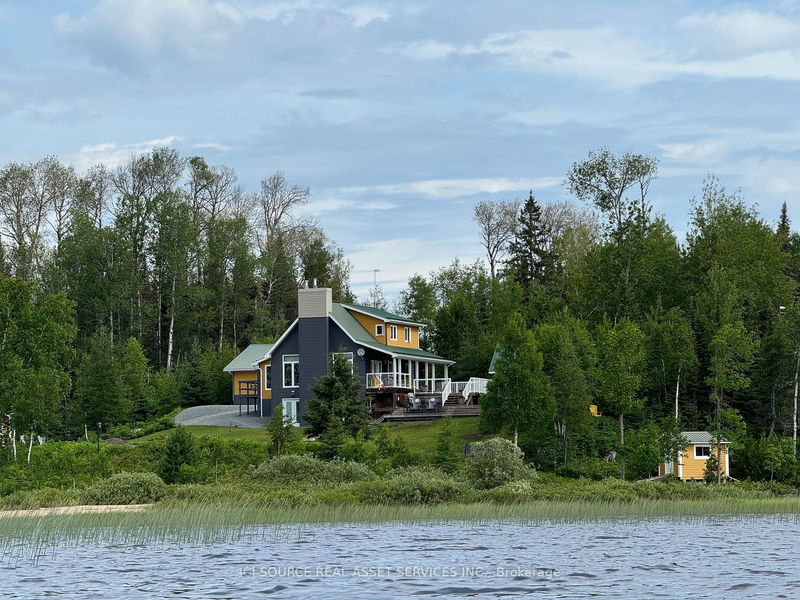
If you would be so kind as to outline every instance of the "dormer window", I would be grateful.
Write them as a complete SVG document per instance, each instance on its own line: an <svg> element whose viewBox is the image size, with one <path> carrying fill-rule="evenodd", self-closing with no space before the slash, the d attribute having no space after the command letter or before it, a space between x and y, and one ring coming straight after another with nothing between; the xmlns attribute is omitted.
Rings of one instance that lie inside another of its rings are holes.
<svg viewBox="0 0 800 600"><path fill-rule="evenodd" d="M411 341L411 328L409 327L405 327L404 336L404 341L408 343L412 342Z"/></svg>
<svg viewBox="0 0 800 600"><path fill-rule="evenodd" d="M383 336L384 334L384 325L382 324L376 324L375 327L375 335L378 336Z"/></svg>
<svg viewBox="0 0 800 600"><path fill-rule="evenodd" d="M398 336L397 326L395 325L391 325L390 328L390 339L392 340L396 340L398 339L397 334Z"/></svg>

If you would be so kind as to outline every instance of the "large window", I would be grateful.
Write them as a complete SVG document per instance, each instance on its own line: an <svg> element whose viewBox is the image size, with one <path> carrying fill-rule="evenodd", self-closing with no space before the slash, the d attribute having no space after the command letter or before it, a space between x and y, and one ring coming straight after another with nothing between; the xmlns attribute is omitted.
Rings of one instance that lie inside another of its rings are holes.
<svg viewBox="0 0 800 600"><path fill-rule="evenodd" d="M299 355L283 355L283 388L294 388L299 387Z"/></svg>
<svg viewBox="0 0 800 600"><path fill-rule="evenodd" d="M404 334L404 338L405 342L410 343L411 341L411 328L409 327L405 327Z"/></svg>
<svg viewBox="0 0 800 600"><path fill-rule="evenodd" d="M704 445L694 445L695 453L695 458L706 458L710 457L711 453L711 447Z"/></svg>
<svg viewBox="0 0 800 600"><path fill-rule="evenodd" d="M397 340L398 331L396 325L391 325L390 328L390 339L393 340Z"/></svg>
<svg viewBox="0 0 800 600"><path fill-rule="evenodd" d="M264 389L271 389L271 365L267 365L265 366L264 375Z"/></svg>
<svg viewBox="0 0 800 600"><path fill-rule="evenodd" d="M353 371L354 360L353 353L351 352L343 352L339 353L332 353L333 357L339 356L343 356L348 363L349 363L351 372Z"/></svg>

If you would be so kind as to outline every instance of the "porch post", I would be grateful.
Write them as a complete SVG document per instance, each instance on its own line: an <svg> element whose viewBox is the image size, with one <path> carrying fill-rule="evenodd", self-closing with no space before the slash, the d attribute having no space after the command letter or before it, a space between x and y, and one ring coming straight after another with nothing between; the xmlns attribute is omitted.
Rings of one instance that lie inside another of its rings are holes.
<svg viewBox="0 0 800 600"><path fill-rule="evenodd" d="M444 378L446 379L449 377L448 373L449 369L449 365L445 364L444 367Z"/></svg>

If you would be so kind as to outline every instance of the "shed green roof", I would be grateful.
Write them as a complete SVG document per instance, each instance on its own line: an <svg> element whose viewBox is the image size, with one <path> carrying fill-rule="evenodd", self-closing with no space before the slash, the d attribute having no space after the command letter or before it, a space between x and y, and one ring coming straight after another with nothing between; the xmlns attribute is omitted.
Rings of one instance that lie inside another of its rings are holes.
<svg viewBox="0 0 800 600"><path fill-rule="evenodd" d="M274 344L251 344L246 348L222 370L226 372L245 371L251 371L258 369L252 364L264 357L273 348Z"/></svg>
<svg viewBox="0 0 800 600"><path fill-rule="evenodd" d="M715 436L707 431L686 431L681 433L687 440L689 444L715 444L716 442ZM721 441L722 444L727 444L731 443L723 438Z"/></svg>
<svg viewBox="0 0 800 600"><path fill-rule="evenodd" d="M378 341L351 315L347 308L354 305L333 303L331 315L348 336L356 342L392 355L412 359L426 359L450 363L454 362L434 354L420 349L389 346Z"/></svg>
<svg viewBox="0 0 800 600"><path fill-rule="evenodd" d="M392 313L382 309L356 304L346 303L341 306L366 313L383 320L390 321L395 321L403 323L415 324L419 325L419 323L406 317Z"/></svg>

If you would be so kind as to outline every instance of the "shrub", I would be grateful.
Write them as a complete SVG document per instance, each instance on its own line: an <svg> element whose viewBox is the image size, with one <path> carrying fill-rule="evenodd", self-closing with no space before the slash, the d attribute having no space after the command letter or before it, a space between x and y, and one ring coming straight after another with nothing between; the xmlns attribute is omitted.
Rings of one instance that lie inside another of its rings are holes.
<svg viewBox="0 0 800 600"><path fill-rule="evenodd" d="M533 488L530 482L525 479L520 481L513 481L497 487L489 491L489 496L494 502L505 504L520 503L530 501L533 497Z"/></svg>
<svg viewBox="0 0 800 600"><path fill-rule="evenodd" d="M444 471L450 473L457 472L463 463L463 443L456 431L453 418L449 416L440 420L439 429L437 435L435 452L432 458L432 464Z"/></svg>
<svg viewBox="0 0 800 600"><path fill-rule="evenodd" d="M134 504L156 502L166 495L167 487L160 477L153 473L118 473L106 479L102 479L83 491L81 495L83 501L88 504Z"/></svg>
<svg viewBox="0 0 800 600"><path fill-rule="evenodd" d="M599 459L570 460L566 465L561 465L555 468L555 473L564 477L577 478L585 478L597 481L611 477L619 477L619 465L615 462L610 462Z"/></svg>
<svg viewBox="0 0 800 600"><path fill-rule="evenodd" d="M527 479L536 474L524 464L522 451L508 440L501 438L493 438L485 441L473 443L471 447L471 453L468 457L470 472L477 485L484 488L492 488L512 481Z"/></svg>
<svg viewBox="0 0 800 600"><path fill-rule="evenodd" d="M254 479L266 482L279 484L302 483L317 483L340 484L372 479L376 476L367 466L356 462L338 460L327 462L308 455L282 455L271 459L263 463L253 471L252 475Z"/></svg>
<svg viewBox="0 0 800 600"><path fill-rule="evenodd" d="M435 504L468 500L470 490L467 484L439 471L424 470L411 468L405 468L390 472L385 479L362 484L357 490L358 497L364 503L412 504Z"/></svg>

